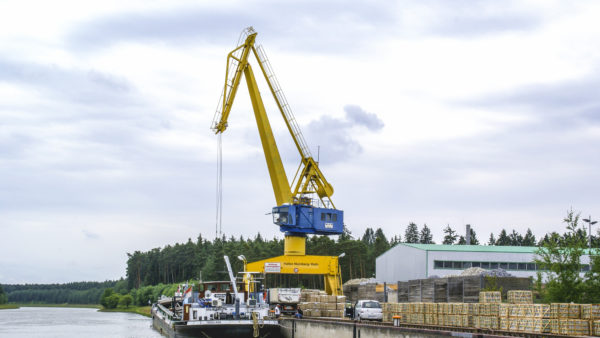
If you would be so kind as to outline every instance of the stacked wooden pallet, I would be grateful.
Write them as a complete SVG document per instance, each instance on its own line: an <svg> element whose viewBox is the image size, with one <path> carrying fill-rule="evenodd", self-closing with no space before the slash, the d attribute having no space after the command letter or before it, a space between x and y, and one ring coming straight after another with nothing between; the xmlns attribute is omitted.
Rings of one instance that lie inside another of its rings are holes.
<svg viewBox="0 0 600 338"><path fill-rule="evenodd" d="M479 293L479 303L501 303L501 292L497 291L483 291Z"/></svg>
<svg viewBox="0 0 600 338"><path fill-rule="evenodd" d="M424 325L465 327L516 332L541 334L548 333L573 336L590 335L600 336L600 304L544 304L487 302L498 299L496 295L480 295L481 303L383 303L384 321L391 321L394 317L399 319L400 323ZM529 302L531 298L526 293L511 295L511 302Z"/></svg>
<svg viewBox="0 0 600 338"><path fill-rule="evenodd" d="M327 295L324 291L316 290L303 290L301 294L301 301L299 305L306 317L320 317L343 318L344 314L346 298L345 296L337 296Z"/></svg>
<svg viewBox="0 0 600 338"><path fill-rule="evenodd" d="M514 290L512 290L507 292L507 299L508 303L515 304L533 304L533 293L530 291Z"/></svg>

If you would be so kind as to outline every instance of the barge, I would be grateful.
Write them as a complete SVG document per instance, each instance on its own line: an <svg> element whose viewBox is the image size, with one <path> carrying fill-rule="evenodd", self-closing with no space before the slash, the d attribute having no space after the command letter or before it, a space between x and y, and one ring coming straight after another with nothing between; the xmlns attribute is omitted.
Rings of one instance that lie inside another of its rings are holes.
<svg viewBox="0 0 600 338"><path fill-rule="evenodd" d="M229 272L231 282L204 282L199 284L196 296L191 292L191 286L183 294L178 293L171 298L163 298L153 305L151 310L153 327L162 334L169 337L234 337L238 338L247 337L282 337L281 326L261 294L245 292L243 286L236 283L230 267L229 258L224 256Z"/></svg>

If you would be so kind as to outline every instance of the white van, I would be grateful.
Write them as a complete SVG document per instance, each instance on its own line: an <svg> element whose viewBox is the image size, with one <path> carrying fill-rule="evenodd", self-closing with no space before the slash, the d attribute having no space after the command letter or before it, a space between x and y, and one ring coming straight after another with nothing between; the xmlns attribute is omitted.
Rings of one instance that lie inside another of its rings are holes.
<svg viewBox="0 0 600 338"><path fill-rule="evenodd" d="M360 300L356 302L354 310L354 318L360 320L373 320L382 321L383 317L382 309L381 305L378 301L374 300Z"/></svg>

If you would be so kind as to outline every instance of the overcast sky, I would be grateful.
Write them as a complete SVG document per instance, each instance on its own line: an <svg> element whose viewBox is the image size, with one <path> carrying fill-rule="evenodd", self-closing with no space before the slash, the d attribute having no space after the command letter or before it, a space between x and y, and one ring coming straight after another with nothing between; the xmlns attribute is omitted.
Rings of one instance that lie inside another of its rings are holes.
<svg viewBox="0 0 600 338"><path fill-rule="evenodd" d="M319 145L321 169L335 188L334 203L345 212L345 225L358 237L369 227L381 227L388 236L403 234L408 222L431 226L436 242L441 240L443 227L448 224L461 232L469 222L483 241L504 227L524 233L529 226L538 237L550 230L563 231L561 221L569 208L600 218L600 92L600 4L596 1L321 1L0 1L0 283L51 282L116 279L125 275L126 253L196 239L199 234L212 239L215 235L216 136L209 129L223 84L227 52L234 48L242 28L254 26L314 155ZM223 232L229 236L282 236L267 214L275 203L246 87L243 81L223 138L224 173ZM263 95L289 176L293 176L300 159L269 96Z"/></svg>

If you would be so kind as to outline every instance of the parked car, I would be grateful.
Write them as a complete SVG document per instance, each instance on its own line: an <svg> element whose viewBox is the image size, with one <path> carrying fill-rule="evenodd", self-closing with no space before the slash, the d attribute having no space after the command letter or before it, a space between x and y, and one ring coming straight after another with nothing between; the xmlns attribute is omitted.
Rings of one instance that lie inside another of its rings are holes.
<svg viewBox="0 0 600 338"><path fill-rule="evenodd" d="M381 305L378 301L374 300L360 300L355 303L354 309L354 318L360 320L373 320L382 321L383 317L382 309Z"/></svg>

